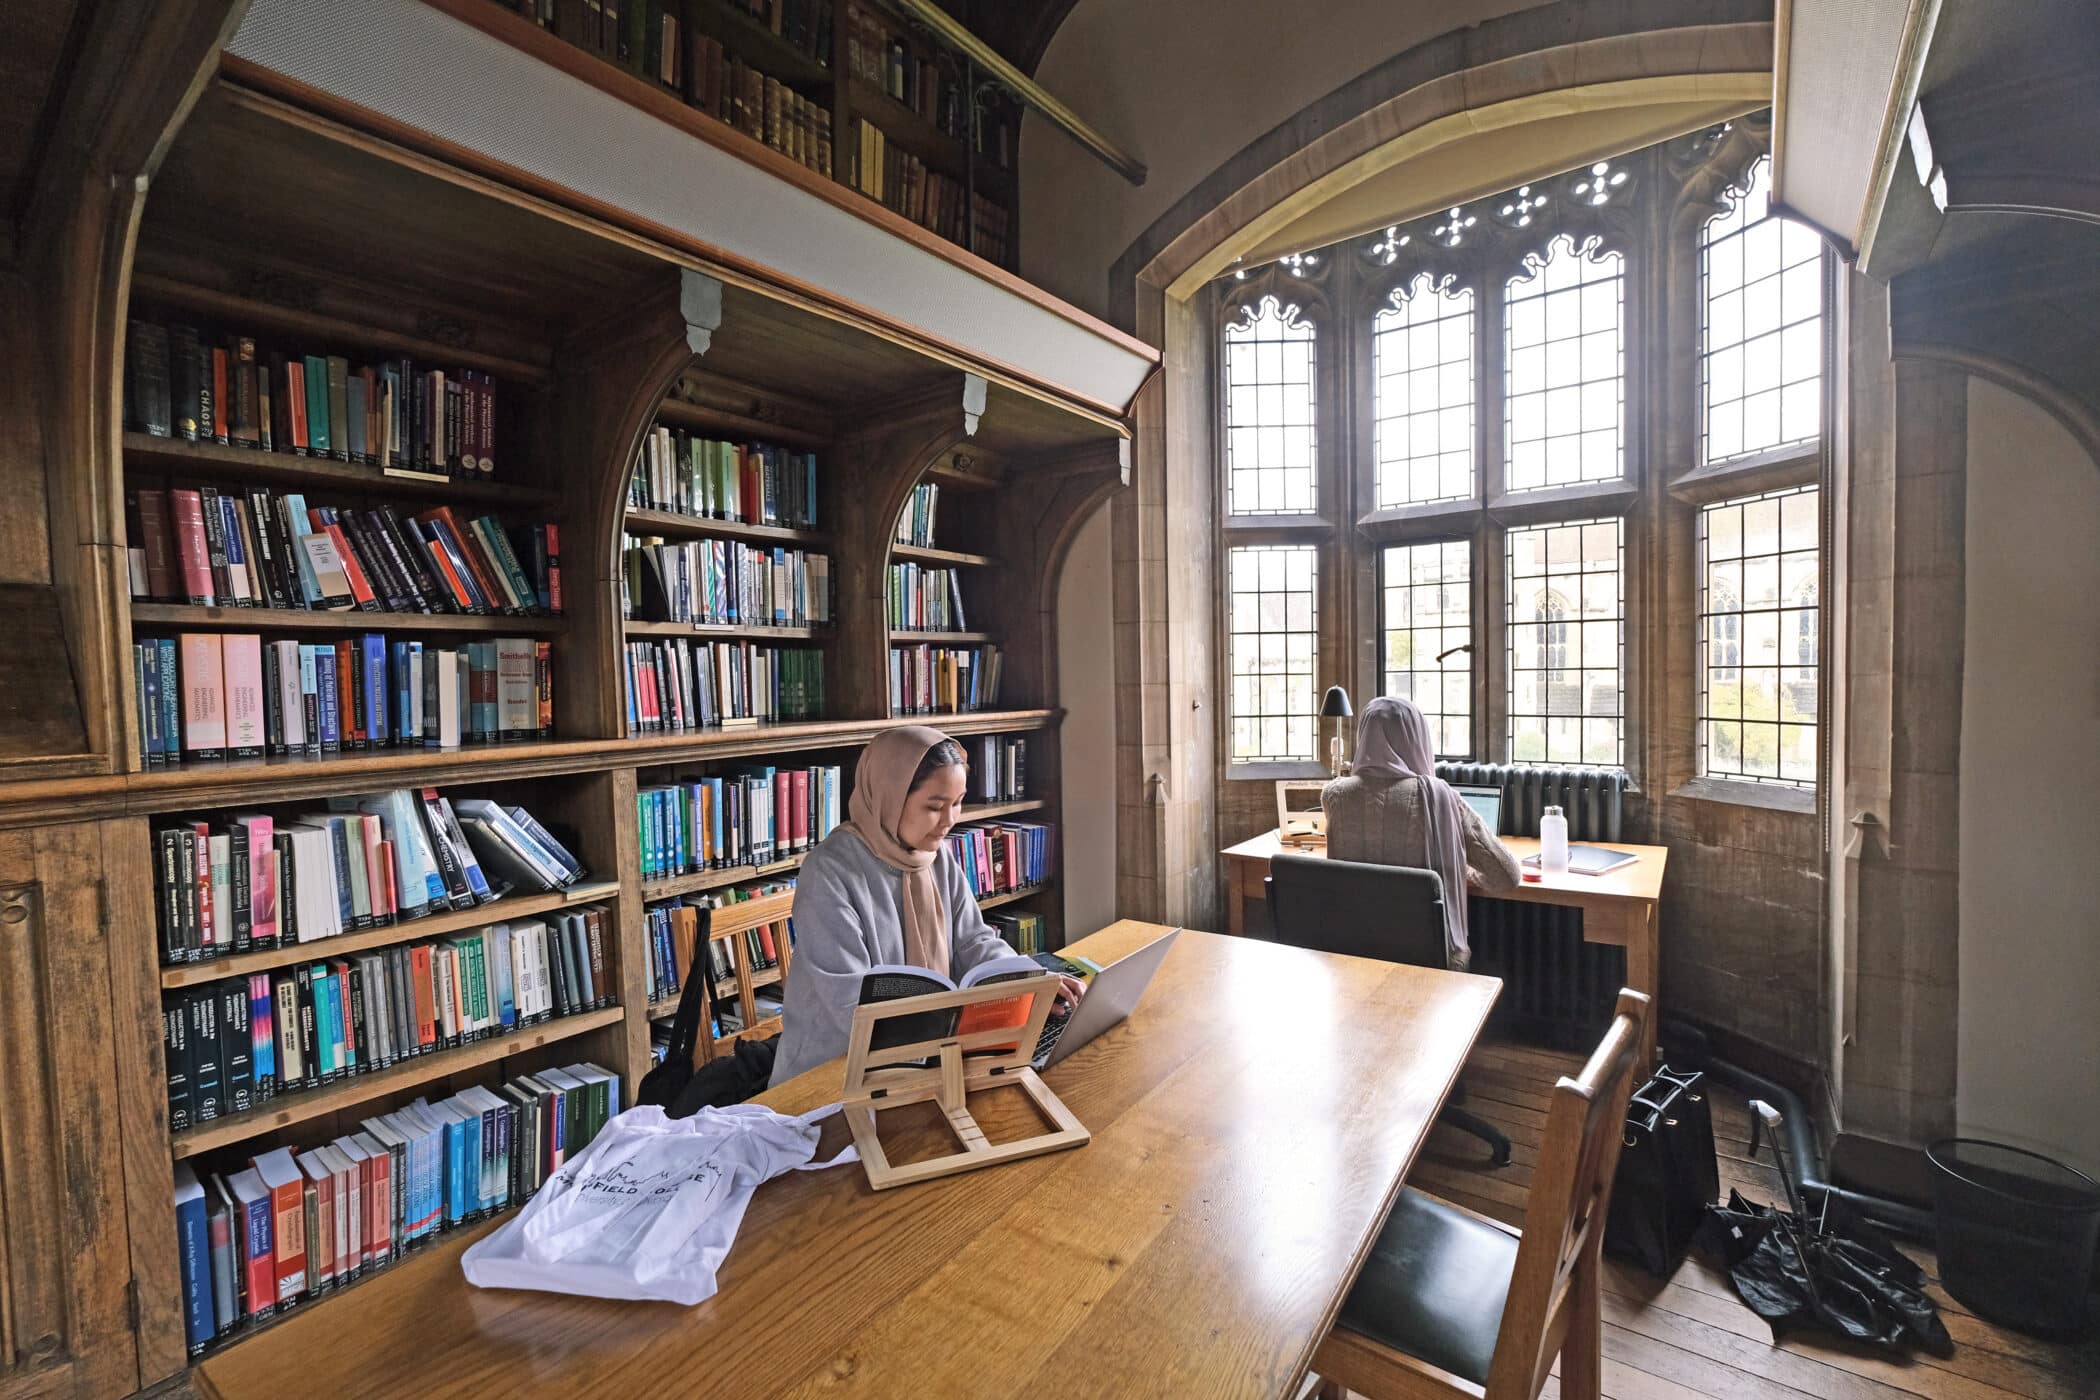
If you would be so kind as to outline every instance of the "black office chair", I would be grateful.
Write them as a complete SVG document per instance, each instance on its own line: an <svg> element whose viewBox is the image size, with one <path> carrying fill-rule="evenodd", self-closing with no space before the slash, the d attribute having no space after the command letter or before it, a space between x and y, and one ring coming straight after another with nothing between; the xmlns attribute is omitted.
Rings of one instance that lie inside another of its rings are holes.
<svg viewBox="0 0 2100 1400"><path fill-rule="evenodd" d="M1425 967L1446 967L1444 892L1440 875L1431 870L1282 854L1273 857L1265 891L1276 940L1296 947ZM1438 1118L1488 1144L1495 1167L1509 1164L1511 1148L1507 1137L1479 1117L1447 1103ZM1461 1083L1453 1087L1452 1104L1464 1097Z"/></svg>

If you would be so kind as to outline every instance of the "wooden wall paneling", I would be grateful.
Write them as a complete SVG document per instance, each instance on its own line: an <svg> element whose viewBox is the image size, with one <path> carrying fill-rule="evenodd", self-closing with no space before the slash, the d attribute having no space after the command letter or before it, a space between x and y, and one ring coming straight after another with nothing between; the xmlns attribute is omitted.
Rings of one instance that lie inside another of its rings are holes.
<svg viewBox="0 0 2100 1400"><path fill-rule="evenodd" d="M629 1011L625 1021L613 1033L620 1041L618 1068L630 1104L640 1079L650 1066L649 967L640 879L641 863L636 807L637 771L629 767L602 774L603 800L611 805L607 829L611 864L602 871L593 868L593 878L616 878L621 888L612 925L617 934L619 967L619 1003Z"/></svg>
<svg viewBox="0 0 2100 1400"><path fill-rule="evenodd" d="M158 1225L171 1219L172 1175L169 1165L166 1082L156 930L158 926L150 837L145 820L131 819L95 824L100 838L100 872L106 921L103 930L108 979L119 1132L122 1148L139 1379L145 1386L181 1371L187 1362L174 1231Z"/></svg>
<svg viewBox="0 0 2100 1400"><path fill-rule="evenodd" d="M975 433L986 402L987 380L970 372L939 374L919 392L862 413L840 431L833 470L851 506L836 515L837 623L836 675L828 678L833 711L839 716L872 717L888 714L888 633L886 603L886 575L895 523L915 484Z"/></svg>
<svg viewBox="0 0 2100 1400"><path fill-rule="evenodd" d="M142 875L122 853L137 834L119 831L106 848L104 825L81 824L0 835L0 1095L10 1107L0 1122L0 1359L0 1398L62 1393L86 1397L121 1395L141 1384L141 1353L133 1338L132 1287L161 1290L150 1302L141 1298L156 1364L166 1360L166 1307L174 1297L173 1230L161 1247L148 1240L134 1259L129 1234L136 1210L158 1195L151 1219L169 1219L172 1185L164 1154L154 1166L144 1137L153 1127L125 1110L158 1091L158 1079L136 1062L157 1057L158 1003L150 996L115 1004L112 991L136 972L112 980L113 916L132 911L119 883ZM120 1070L148 1075L119 1089ZM150 1047L130 1018L154 1027Z"/></svg>
<svg viewBox="0 0 2100 1400"><path fill-rule="evenodd" d="M620 545L628 484L636 455L663 398L696 356L705 354L721 321L721 283L692 269L667 269L641 297L573 337L557 354L557 433L569 521L563 561L571 638L565 665L557 647L558 733L563 737L616 737L625 733L624 669L620 648L623 636L619 604Z"/></svg>
<svg viewBox="0 0 2100 1400"><path fill-rule="evenodd" d="M126 687L128 573L124 552L119 436L121 371L130 264L145 193L181 121L196 100L246 6L238 0L214 0L202 5L118 7L87 26L47 132L42 160L25 205L22 246L32 252L30 280L41 296L37 352L25 358L37 367L51 541L51 582L70 651L69 666L50 656L47 677L71 677L76 712L37 735L37 741L100 756L100 768L124 765L138 744Z"/></svg>

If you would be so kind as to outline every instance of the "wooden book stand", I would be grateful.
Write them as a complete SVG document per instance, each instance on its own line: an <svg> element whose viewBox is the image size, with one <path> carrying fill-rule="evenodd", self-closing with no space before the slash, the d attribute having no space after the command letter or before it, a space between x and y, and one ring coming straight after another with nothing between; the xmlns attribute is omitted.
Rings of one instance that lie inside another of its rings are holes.
<svg viewBox="0 0 2100 1400"><path fill-rule="evenodd" d="M880 1190L1085 1144L1091 1136L1029 1065L1060 983L1057 976L1046 971L1043 975L857 1007L853 1021L842 1102L844 1113L872 1188ZM1024 995L1033 997L1025 1026L986 1029L946 1038L873 1049L875 1026L893 1017L957 1008ZM931 1100L940 1106L961 1147L953 1153L904 1165L891 1165L882 1147L876 1118L881 1110ZM1027 1094L1043 1117L1057 1126L1046 1132L998 1144L990 1144L967 1108L967 1096L974 1092L1016 1088ZM1001 1053L967 1055L990 1046L1008 1046ZM898 1063L935 1058L932 1066Z"/></svg>

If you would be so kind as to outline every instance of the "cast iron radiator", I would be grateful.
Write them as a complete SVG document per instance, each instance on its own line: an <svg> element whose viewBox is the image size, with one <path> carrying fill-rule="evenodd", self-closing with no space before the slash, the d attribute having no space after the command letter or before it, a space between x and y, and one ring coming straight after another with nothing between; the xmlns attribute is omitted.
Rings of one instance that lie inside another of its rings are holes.
<svg viewBox="0 0 2100 1400"><path fill-rule="evenodd" d="M1469 899L1471 971L1503 978L1504 986L1488 1024L1501 1034L1571 1050L1589 1050L1606 1029L1627 971L1624 949L1583 943L1580 909L1512 901ZM1435 773L1450 783L1502 787L1501 834L1537 836L1545 806L1559 804L1568 820L1570 841L1620 839L1625 772L1617 770L1516 765L1438 763Z"/></svg>

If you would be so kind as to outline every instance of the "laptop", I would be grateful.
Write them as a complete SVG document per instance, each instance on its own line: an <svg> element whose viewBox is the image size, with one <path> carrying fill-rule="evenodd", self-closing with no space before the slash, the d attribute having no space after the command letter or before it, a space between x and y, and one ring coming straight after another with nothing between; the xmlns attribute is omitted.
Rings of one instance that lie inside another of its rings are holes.
<svg viewBox="0 0 2100 1400"><path fill-rule="evenodd" d="M1467 805L1479 815L1489 834L1500 834L1500 814L1502 799L1502 789L1498 786L1452 784L1454 790Z"/></svg>
<svg viewBox="0 0 2100 1400"><path fill-rule="evenodd" d="M1180 931L1178 927L1102 968L1091 981L1075 1012L1054 1015L1046 1022L1031 1063L1038 1072L1048 1068L1122 1021L1132 1013Z"/></svg>

